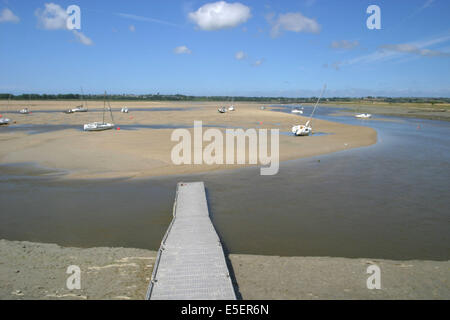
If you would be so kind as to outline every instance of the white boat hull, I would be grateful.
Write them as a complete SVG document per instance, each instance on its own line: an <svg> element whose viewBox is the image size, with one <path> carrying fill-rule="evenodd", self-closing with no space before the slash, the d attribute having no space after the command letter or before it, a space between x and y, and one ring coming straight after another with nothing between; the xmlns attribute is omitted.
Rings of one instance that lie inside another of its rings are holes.
<svg viewBox="0 0 450 320"><path fill-rule="evenodd" d="M227 109L230 111L235 111L235 110L234 106L231 106Z"/></svg>
<svg viewBox="0 0 450 320"><path fill-rule="evenodd" d="M219 108L218 111L220 113L226 113L226 109L223 107L221 108Z"/></svg>
<svg viewBox="0 0 450 320"><path fill-rule="evenodd" d="M6 118L0 118L0 125L8 125L10 123L10 119Z"/></svg>
<svg viewBox="0 0 450 320"><path fill-rule="evenodd" d="M303 111L301 110L297 110L295 109L291 111L291 113L298 114L303 114Z"/></svg>
<svg viewBox="0 0 450 320"><path fill-rule="evenodd" d="M373 115L369 114L358 114L354 116L357 118L364 119L372 118L370 117Z"/></svg>
<svg viewBox="0 0 450 320"><path fill-rule="evenodd" d="M89 110L83 107L78 107L76 108L70 109L65 112L68 113L73 113L82 112L86 112Z"/></svg>
<svg viewBox="0 0 450 320"><path fill-rule="evenodd" d="M108 123L95 122L93 123L85 124L83 128L84 128L84 131L102 131L112 129L114 128L114 124Z"/></svg>
<svg viewBox="0 0 450 320"><path fill-rule="evenodd" d="M292 133L297 136L309 136L312 132L312 128L309 126L301 125L297 125L292 127Z"/></svg>
<svg viewBox="0 0 450 320"><path fill-rule="evenodd" d="M23 108L25 109L22 109L18 112L21 114L29 114L29 112L28 108Z"/></svg>
<svg viewBox="0 0 450 320"><path fill-rule="evenodd" d="M129 112L128 108L122 108L121 111L121 113L128 113Z"/></svg>

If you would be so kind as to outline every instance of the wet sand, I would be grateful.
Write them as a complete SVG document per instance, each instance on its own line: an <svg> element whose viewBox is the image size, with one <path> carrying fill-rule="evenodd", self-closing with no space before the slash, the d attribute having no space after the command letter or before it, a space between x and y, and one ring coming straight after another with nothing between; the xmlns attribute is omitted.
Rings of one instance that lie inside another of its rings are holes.
<svg viewBox="0 0 450 320"><path fill-rule="evenodd" d="M111 102L116 127L124 126L124 130L113 130L101 132L82 132L83 124L102 120L103 102L89 102L90 111L86 113L65 114L61 111L79 105L79 101L32 101L29 116L11 112L28 104L15 101L9 106L10 113L5 115L17 123L0 128L0 141L2 145L0 152L0 164L33 162L43 167L68 171L67 178L144 177L194 173L217 170L232 169L249 165L173 165L171 158L171 150L178 142L171 141L171 135L174 127L187 128L192 134L194 121L203 121L203 126L216 127L224 133L226 128L253 128L280 129L280 133L290 132L292 125L306 122L307 118L291 114L259 110L262 104L248 103L235 103L236 111L223 114L217 112L218 103L176 102ZM286 134L280 134L280 161L290 160L335 152L342 150L372 145L377 141L376 131L367 127L349 125L314 119L314 131L329 134L306 137L296 137ZM25 130L15 130L16 126L34 126L40 125L40 134L30 134L32 128ZM122 106L126 106L131 110L127 115L118 112ZM167 126L167 129L155 129L150 126ZM108 111L105 121L111 121ZM49 126L47 133L42 126ZM0 101L0 105L6 105L6 101Z"/></svg>
<svg viewBox="0 0 450 320"><path fill-rule="evenodd" d="M239 292L244 300L258 299L450 299L450 261L406 261L355 259L320 257L290 257L243 255L228 255L232 265ZM66 248L51 244L0 240L0 299L73 299L77 300L108 299L144 299L156 255L155 251L125 248ZM378 265L381 270L381 290L368 290L366 286L367 267L372 264ZM67 290L66 281L69 276L66 272L69 265L78 265L81 270L81 290Z"/></svg>

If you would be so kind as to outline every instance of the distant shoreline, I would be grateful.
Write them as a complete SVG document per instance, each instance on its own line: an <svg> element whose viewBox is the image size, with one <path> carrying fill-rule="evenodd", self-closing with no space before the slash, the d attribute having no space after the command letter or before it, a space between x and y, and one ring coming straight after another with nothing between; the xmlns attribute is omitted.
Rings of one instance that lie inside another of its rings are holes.
<svg viewBox="0 0 450 320"><path fill-rule="evenodd" d="M320 105L333 108L348 108L349 111L368 112L380 115L423 119L445 121L450 121L450 102L441 102L437 103L429 102L426 103L420 98L415 102L396 102L372 101L357 99L346 101L339 100L333 101L321 101ZM230 97L217 97L217 99L204 100L200 99L184 100L169 99L165 100L149 99L112 99L111 103L119 104L130 103L134 104L141 103L186 104L191 103L217 105L231 103ZM234 100L233 104L250 104L270 106L271 105L297 105L299 104L310 105L314 104L314 99L302 100L295 101L295 99L278 100L274 98L263 99L259 100ZM28 99L14 99L8 103L21 105L37 103L38 105L47 102L52 103L59 102L79 105L84 101L77 98L70 99L41 99L28 101ZM8 100L0 99L0 113L5 111ZM87 99L87 104L103 102L103 98ZM445 97L446 101L450 99Z"/></svg>

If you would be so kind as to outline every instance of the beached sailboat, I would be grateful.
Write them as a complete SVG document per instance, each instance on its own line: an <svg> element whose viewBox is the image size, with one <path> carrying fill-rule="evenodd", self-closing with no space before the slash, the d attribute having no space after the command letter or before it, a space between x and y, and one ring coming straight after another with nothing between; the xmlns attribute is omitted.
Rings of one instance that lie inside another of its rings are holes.
<svg viewBox="0 0 450 320"><path fill-rule="evenodd" d="M103 118L102 122L96 122L85 124L84 125L84 131L102 131L112 129L115 127L114 123L107 123L105 121L106 101L106 90L105 92L104 99ZM114 122L111 107L108 99L108 104L111 117L111 120Z"/></svg>
<svg viewBox="0 0 450 320"><path fill-rule="evenodd" d="M10 119L5 116L5 114L9 111L8 108L9 110L10 95L9 95L7 108L5 113L2 116L0 113L0 125L8 125L11 121Z"/></svg>
<svg viewBox="0 0 450 320"><path fill-rule="evenodd" d="M297 136L308 136L313 133L312 126L312 119L319 102L323 95L325 90L326 90L326 86L325 84L320 95L314 107L310 117L308 121L303 125L296 125L292 127L292 133Z"/></svg>
<svg viewBox="0 0 450 320"><path fill-rule="evenodd" d="M300 109L299 107L296 107L292 109L291 112L291 113L298 114L303 114L303 108Z"/></svg>
<svg viewBox="0 0 450 320"><path fill-rule="evenodd" d="M358 113L358 108L356 108L355 111L355 117L359 119L367 119L372 117L372 115L368 113Z"/></svg>
<svg viewBox="0 0 450 320"><path fill-rule="evenodd" d="M356 114L355 117L361 119L367 119L372 117L372 115L367 113L364 113L360 114Z"/></svg>
<svg viewBox="0 0 450 320"><path fill-rule="evenodd" d="M219 113L226 113L227 111L228 110L224 107L220 107L218 110Z"/></svg>
<svg viewBox="0 0 450 320"><path fill-rule="evenodd" d="M128 113L129 111L127 107L122 107L121 109L121 113Z"/></svg>
<svg viewBox="0 0 450 320"><path fill-rule="evenodd" d="M231 104L228 108L228 111L235 111L234 102L234 98L232 98L232 100Z"/></svg>
<svg viewBox="0 0 450 320"><path fill-rule="evenodd" d="M87 102L85 98L82 104L74 108L71 108L65 111L65 113L71 114L72 113L83 112L87 112L88 110ZM82 95L81 95L80 99L83 99L84 97L83 89L81 88Z"/></svg>
<svg viewBox="0 0 450 320"><path fill-rule="evenodd" d="M30 113L31 105L31 98L29 94L29 107L26 107L20 110L19 111L20 114L28 114Z"/></svg>

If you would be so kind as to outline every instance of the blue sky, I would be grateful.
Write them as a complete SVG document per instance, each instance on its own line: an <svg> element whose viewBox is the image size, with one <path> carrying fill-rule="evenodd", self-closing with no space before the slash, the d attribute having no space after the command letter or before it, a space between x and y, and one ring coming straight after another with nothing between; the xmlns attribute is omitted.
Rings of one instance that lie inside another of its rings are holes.
<svg viewBox="0 0 450 320"><path fill-rule="evenodd" d="M230 1L221 6L214 1L138 0L118 1L88 0L78 1L0 0L0 92L23 93L56 93L79 92L81 87L88 93L100 93L106 90L110 93L174 93L198 95L299 96L316 96L325 82L328 86L327 96L364 96L369 95L450 97L450 0L411 0L381 1L350 0L344 1L326 0ZM81 10L81 31L67 30L53 14L63 19L65 10L69 5L78 5ZM377 4L381 10L381 30L369 30L366 25L368 5ZM208 19L208 13L217 9L215 19Z"/></svg>

